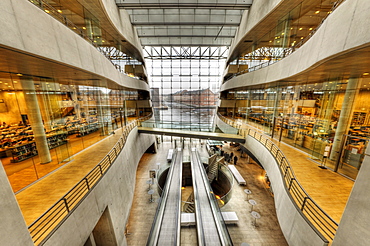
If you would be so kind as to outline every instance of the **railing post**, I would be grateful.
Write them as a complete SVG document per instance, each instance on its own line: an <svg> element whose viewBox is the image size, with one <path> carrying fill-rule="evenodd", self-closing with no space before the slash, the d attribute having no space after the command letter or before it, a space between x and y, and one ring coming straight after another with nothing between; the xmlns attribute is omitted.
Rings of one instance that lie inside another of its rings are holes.
<svg viewBox="0 0 370 246"><path fill-rule="evenodd" d="M284 177L285 178L288 170L290 167L291 166L287 166L285 170Z"/></svg>
<svg viewBox="0 0 370 246"><path fill-rule="evenodd" d="M63 199L67 212L69 213L70 211L67 201L67 200L64 196Z"/></svg>
<svg viewBox="0 0 370 246"><path fill-rule="evenodd" d="M112 164L111 159L109 153L108 156L107 154L110 165Z"/></svg>
<svg viewBox="0 0 370 246"><path fill-rule="evenodd" d="M101 175L103 175L103 171L101 166L102 165L98 164L100 171Z"/></svg>
<svg viewBox="0 0 370 246"><path fill-rule="evenodd" d="M308 198L309 197L305 197L303 203L302 204L301 211L305 210L304 209L304 207Z"/></svg>
<svg viewBox="0 0 370 246"><path fill-rule="evenodd" d="M85 176L84 180L86 181L86 185L89 191L90 189L88 180Z"/></svg>
<svg viewBox="0 0 370 246"><path fill-rule="evenodd" d="M294 178L291 178L288 188L288 190L290 190L293 182Z"/></svg>
<svg viewBox="0 0 370 246"><path fill-rule="evenodd" d="M267 146L268 139L266 137L265 146Z"/></svg>

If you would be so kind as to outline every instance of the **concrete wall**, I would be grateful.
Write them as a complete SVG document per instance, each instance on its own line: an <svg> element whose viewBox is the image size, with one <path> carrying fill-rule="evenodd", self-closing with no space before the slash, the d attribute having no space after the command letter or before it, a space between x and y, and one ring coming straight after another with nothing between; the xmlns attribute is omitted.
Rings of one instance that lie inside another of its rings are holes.
<svg viewBox="0 0 370 246"><path fill-rule="evenodd" d="M215 119L216 121L216 125L220 128L223 133L232 134L237 134L239 130L235 128L232 127L224 122L220 119L218 118L220 117L216 117Z"/></svg>
<svg viewBox="0 0 370 246"><path fill-rule="evenodd" d="M327 18L323 24L310 40L308 41L300 48L292 54L278 62L265 68L238 76L228 81L222 85L221 91L233 88L244 86L254 85L272 82L285 79L309 70L316 67L329 59L335 58L335 56L363 47L370 46L370 32L364 30L369 30L370 20L368 13L370 12L370 1L366 0L348 0L343 3Z"/></svg>
<svg viewBox="0 0 370 246"><path fill-rule="evenodd" d="M28 229L23 217L20 209L17 202L13 191L11 187L1 161L0 162L0 216L1 220L0 225L0 236L1 240L0 245L7 246L21 245L28 246L33 246L34 244L29 233Z"/></svg>
<svg viewBox="0 0 370 246"><path fill-rule="evenodd" d="M277 7L280 3L284 1L285 0L254 0L250 10L244 12L241 22L236 35L230 48L230 54L232 53L234 48L235 48L236 43L237 45L243 37L255 26Z"/></svg>
<svg viewBox="0 0 370 246"><path fill-rule="evenodd" d="M75 33L70 29L31 3L27 0L11 1L13 0L2 0L0 3L1 14L0 19L1 26L0 31L0 46L18 51L68 66L72 69L77 69L92 73L105 78L123 86L134 89L149 90L149 86L144 82L124 75L117 70L106 57L105 57L93 46L87 41ZM30 67L35 64L31 64Z"/></svg>
<svg viewBox="0 0 370 246"><path fill-rule="evenodd" d="M260 162L266 171L271 183L274 194L275 206L278 219L281 229L289 245L294 246L313 246L326 245L302 215L299 209L288 195L288 192L284 185L284 181L278 165L274 158L269 151L264 146L251 136L247 136L245 146ZM355 244L347 244L350 245L357 245Z"/></svg>
<svg viewBox="0 0 370 246"><path fill-rule="evenodd" d="M83 202L78 206L58 229L47 241L44 245L46 246L83 245L91 233L106 209L108 208L114 233L116 239L117 245L126 245L126 240L124 234L126 223L127 222L133 200L136 177L136 172L139 161L146 149L154 143L154 135L139 134L136 127L130 133L126 144L116 161L98 184L89 194Z"/></svg>
<svg viewBox="0 0 370 246"><path fill-rule="evenodd" d="M368 245L370 240L370 201L370 195L369 191L370 187L370 181L369 177L370 169L370 147L368 146L366 150L366 154L349 198L332 245L335 246L360 245Z"/></svg>
<svg viewBox="0 0 370 246"><path fill-rule="evenodd" d="M124 38L133 45L140 51L142 51L142 48L135 29L131 24L130 18L126 10L124 9L118 9L118 8L114 0L100 0L101 3L107 15L112 23Z"/></svg>

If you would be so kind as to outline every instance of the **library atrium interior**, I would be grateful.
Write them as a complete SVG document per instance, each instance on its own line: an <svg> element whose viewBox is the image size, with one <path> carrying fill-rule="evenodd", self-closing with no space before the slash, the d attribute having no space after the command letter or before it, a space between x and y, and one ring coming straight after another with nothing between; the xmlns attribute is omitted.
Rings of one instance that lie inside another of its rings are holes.
<svg viewBox="0 0 370 246"><path fill-rule="evenodd" d="M0 229L1 245L130 245L273 245L277 246L320 245L367 245L370 238L370 202L368 173L370 169L370 61L370 0L186 0L2 0L0 23L0 182Z"/></svg>

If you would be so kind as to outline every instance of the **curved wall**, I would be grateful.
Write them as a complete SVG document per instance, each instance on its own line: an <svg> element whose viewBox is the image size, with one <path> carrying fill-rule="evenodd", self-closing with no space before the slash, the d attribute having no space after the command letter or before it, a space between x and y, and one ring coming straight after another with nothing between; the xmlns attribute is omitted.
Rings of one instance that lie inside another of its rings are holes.
<svg viewBox="0 0 370 246"><path fill-rule="evenodd" d="M273 82L290 78L296 75L312 70L324 62L354 50L370 46L370 32L364 31L369 29L370 23L370 19L368 15L370 11L370 1L366 0L347 0L338 7L324 22L312 38L296 51L282 60L265 68L238 76L228 81L222 85L221 91L244 86L256 85L260 84Z"/></svg>
<svg viewBox="0 0 370 246"><path fill-rule="evenodd" d="M230 48L230 54L234 52L235 47L247 33L261 21L270 13L282 2L285 0L254 0L250 10L244 12L241 22L236 35Z"/></svg>
<svg viewBox="0 0 370 246"><path fill-rule="evenodd" d="M136 126L129 134L126 144L114 163L109 170L96 186L92 189L88 195L51 236L44 245L48 245L52 246L59 245L84 245L104 211L108 208L115 237L118 245L126 245L126 241L124 233L130 210L133 200L136 178L136 172L139 161L144 153L155 141L154 136L147 134L139 134Z"/></svg>
<svg viewBox="0 0 370 246"><path fill-rule="evenodd" d="M327 245L309 224L300 212L300 210L289 196L284 184L283 176L275 159L272 155L269 150L264 147L259 141L250 136L247 136L244 146L246 148L259 160L266 172L271 182L271 184L274 194L275 206L277 215L281 229L289 245L293 246L298 245L312 246Z"/></svg>
<svg viewBox="0 0 370 246"><path fill-rule="evenodd" d="M141 54L142 56L142 49L141 44L138 38L135 28L132 26L129 15L125 9L119 9L116 4L114 0L99 0L112 24L120 33L126 40L136 47L136 48Z"/></svg>
<svg viewBox="0 0 370 246"><path fill-rule="evenodd" d="M0 22L2 26L0 29L0 46L8 49L15 50L21 53L25 53L33 57L37 57L41 60L47 60L69 67L73 72L73 69L81 70L107 79L128 88L144 90L149 90L149 86L144 82L127 76L119 72L106 57L103 56L97 49L64 25L28 1L26 0L15 1L9 0L2 0L0 3L0 8L2 12L0 16ZM34 68L38 64L22 64L22 61L18 61L21 65L18 67L29 69L31 74L35 70L42 70Z"/></svg>

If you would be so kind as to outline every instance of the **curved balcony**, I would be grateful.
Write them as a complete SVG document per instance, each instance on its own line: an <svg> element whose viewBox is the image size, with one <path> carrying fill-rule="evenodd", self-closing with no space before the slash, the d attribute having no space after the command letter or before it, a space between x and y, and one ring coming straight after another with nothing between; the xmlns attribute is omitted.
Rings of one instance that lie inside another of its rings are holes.
<svg viewBox="0 0 370 246"><path fill-rule="evenodd" d="M3 13L7 23L2 29L4 35L0 35L0 47L3 59L6 63L7 71L14 74L20 74L45 78L52 78L59 81L63 81L77 80L86 85L91 85L91 81L96 80L107 81L109 87L114 88L118 85L126 88L150 91L146 82L128 76L121 73L122 69L117 70L117 66L112 64L95 46L88 44L95 42L90 40L87 42L82 35L71 22L61 16L49 15L53 12L48 9L41 9L27 0L16 2L16 4L10 1L1 2L2 7L8 10ZM23 66L18 66L18 64L23 64ZM41 5L44 7L48 5Z"/></svg>
<svg viewBox="0 0 370 246"><path fill-rule="evenodd" d="M152 116L150 115L134 121L125 127L122 136L107 155L89 172L61 198L51 207L32 223L28 227L31 236L35 244L38 245L45 243L58 229L73 213L90 193L99 183L107 173L112 166L116 163L116 159L120 156L121 151L125 148L130 132L143 121L147 120Z"/></svg>
<svg viewBox="0 0 370 246"><path fill-rule="evenodd" d="M239 129L238 134L246 138L246 144L243 146L253 155L258 159L268 174L274 194L276 206L276 210L280 225L287 241L291 245L326 245L334 238L338 225L329 215L324 212L306 192L296 178L292 168L287 159L280 149L266 136L257 132L246 125L235 122L219 114L218 115L219 123L223 124L225 123L230 126Z"/></svg>
<svg viewBox="0 0 370 246"><path fill-rule="evenodd" d="M321 81L341 77L347 78L352 77L361 77L363 73L367 71L370 64L365 57L370 48L370 35L366 32L362 32L359 30L366 30L369 23L362 20L367 20L365 9L369 9L370 2L353 4L348 1L345 1L335 9L321 25L316 29L301 43L294 46L294 48L286 48L284 54L288 55L283 59L271 60L254 67L248 69L248 74L244 71L240 71L233 77L224 83L221 90L227 90L275 82L283 82L288 83L292 81L308 83Z"/></svg>

